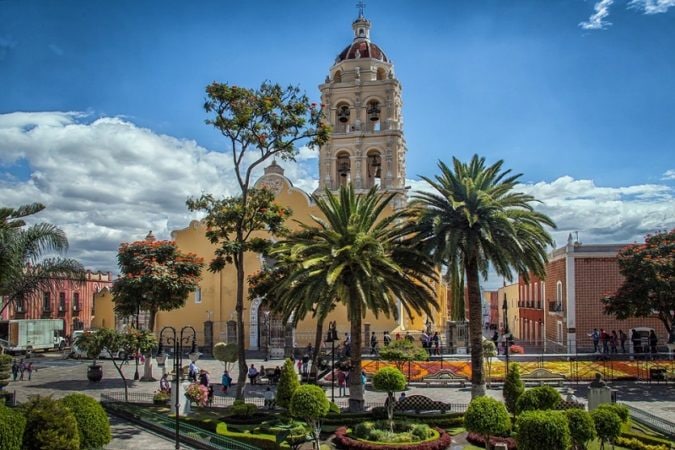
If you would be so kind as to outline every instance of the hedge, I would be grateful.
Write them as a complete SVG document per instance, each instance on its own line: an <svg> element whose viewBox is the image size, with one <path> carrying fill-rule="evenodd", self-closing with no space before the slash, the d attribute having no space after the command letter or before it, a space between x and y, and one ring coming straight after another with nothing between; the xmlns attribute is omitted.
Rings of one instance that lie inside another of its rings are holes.
<svg viewBox="0 0 675 450"><path fill-rule="evenodd" d="M511 429L511 423L509 414L504 404L496 399L486 396L474 398L470 403L464 417L464 424L467 431L481 434L486 442L489 442L491 436L495 436L508 435Z"/></svg>
<svg viewBox="0 0 675 450"><path fill-rule="evenodd" d="M525 391L518 399L516 403L516 409L519 414L524 411L541 410L551 410L556 408L556 407L562 400L560 393L551 386L544 385L532 388Z"/></svg>
<svg viewBox="0 0 675 450"><path fill-rule="evenodd" d="M55 400L50 397L33 397L19 408L26 418L26 426L24 430L23 441L24 448L35 449L72 450L79 450L80 442L77 420L71 411L59 401Z"/></svg>
<svg viewBox="0 0 675 450"><path fill-rule="evenodd" d="M538 450L542 449L553 450L567 450L570 446L571 442L570 431L566 415L561 411L526 411L518 417L517 436L518 450Z"/></svg>
<svg viewBox="0 0 675 450"><path fill-rule="evenodd" d="M219 422L216 427L216 433L223 436L237 440L264 450L278 450L282 447L276 442L276 436L268 434L256 433L255 435L250 433L236 432L229 431L225 422Z"/></svg>
<svg viewBox="0 0 675 450"><path fill-rule="evenodd" d="M670 445L662 444L652 445L643 443L643 442L636 438L626 439L628 438L620 437L616 439L615 443L620 446L625 447L631 450L670 450L671 446Z"/></svg>
<svg viewBox="0 0 675 450"><path fill-rule="evenodd" d="M26 420L19 412L6 407L0 403L0 449L7 450L21 450L22 446L23 436L26 424Z"/></svg>
<svg viewBox="0 0 675 450"><path fill-rule="evenodd" d="M80 449L97 449L109 443L112 439L108 415L98 401L86 395L78 393L73 393L59 400L73 413L77 422L80 440Z"/></svg>
<svg viewBox="0 0 675 450"><path fill-rule="evenodd" d="M347 427L340 427L335 432L334 442L341 448L352 450L384 450L388 449L415 450L445 450L451 445L452 441L451 437L446 431L439 428L434 429L440 434L438 440L422 442L417 444L413 443L392 444L390 443L378 445L377 443L357 440L347 436L348 431Z"/></svg>

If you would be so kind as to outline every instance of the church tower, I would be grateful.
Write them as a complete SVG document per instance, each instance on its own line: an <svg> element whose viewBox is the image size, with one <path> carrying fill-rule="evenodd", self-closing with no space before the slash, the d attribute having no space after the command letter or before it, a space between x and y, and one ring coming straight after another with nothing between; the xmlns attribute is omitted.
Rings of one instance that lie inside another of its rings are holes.
<svg viewBox="0 0 675 450"><path fill-rule="evenodd" d="M401 86L394 73L393 64L383 51L370 40L371 23L364 17L362 7L359 16L352 24L355 39L337 57L324 83L319 85L324 113L333 128L330 140L320 149L319 166L319 193L327 188L334 191L351 182L358 192L365 192L377 184L383 192L399 194L394 205L401 208L405 203L405 156L406 148L402 128L403 123L401 113Z"/></svg>

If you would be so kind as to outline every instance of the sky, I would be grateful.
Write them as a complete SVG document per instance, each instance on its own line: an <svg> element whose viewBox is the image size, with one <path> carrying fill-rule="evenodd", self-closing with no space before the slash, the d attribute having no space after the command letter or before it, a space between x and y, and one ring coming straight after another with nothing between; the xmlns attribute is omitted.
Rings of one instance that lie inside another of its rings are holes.
<svg viewBox="0 0 675 450"><path fill-rule="evenodd" d="M48 206L37 218L60 226L70 239L69 256L79 259L88 269L117 272L116 253L120 243L143 239L150 229L159 239L169 239L172 230L184 228L196 217L187 211L185 200L206 191L220 196L237 194L227 142L205 122L204 89L212 80L254 88L265 80L299 87L315 100L337 54L352 41L351 23L357 16L356 2L301 1L198 1L0 0L0 206L12 206L39 201ZM551 232L560 247L572 232L584 243L640 242L647 233L675 227L675 0L503 0L431 1L373 0L366 2L365 15L372 23L371 37L391 59L403 88L404 131L407 143L407 180L414 190L426 188L419 176L435 177L438 161L467 160L474 154L485 156L489 164L503 158L506 167L523 174L519 188L541 200L535 207L551 216L559 226ZM283 163L291 182L311 193L317 184L317 153L304 148L296 163Z"/></svg>

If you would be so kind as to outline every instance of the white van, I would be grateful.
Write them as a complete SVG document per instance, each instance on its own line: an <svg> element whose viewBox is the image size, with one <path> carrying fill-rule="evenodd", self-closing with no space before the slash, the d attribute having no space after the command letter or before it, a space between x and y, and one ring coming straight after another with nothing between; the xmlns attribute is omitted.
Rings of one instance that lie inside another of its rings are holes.
<svg viewBox="0 0 675 450"><path fill-rule="evenodd" d="M83 330L78 330L73 332L72 336L72 340L71 353L70 352L71 357L78 359L83 358L87 358L87 354L84 350L77 347L76 343L76 339L80 336L86 332ZM113 353L113 358L118 359L128 359L126 354L123 350L119 350ZM103 359L110 358L110 354L105 347L100 353L96 359Z"/></svg>

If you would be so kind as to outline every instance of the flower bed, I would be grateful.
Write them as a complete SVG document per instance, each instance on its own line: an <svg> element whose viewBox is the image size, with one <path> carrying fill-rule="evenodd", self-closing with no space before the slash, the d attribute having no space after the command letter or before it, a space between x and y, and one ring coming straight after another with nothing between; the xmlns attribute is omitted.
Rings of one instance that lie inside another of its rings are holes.
<svg viewBox="0 0 675 450"><path fill-rule="evenodd" d="M407 450L443 450L449 447L452 441L450 436L444 429L436 428L435 430L438 434L438 439L431 440L415 443L384 443L380 444L375 442L354 439L348 436L348 431L347 427L340 427L335 432L335 441L340 448L360 450L406 449Z"/></svg>
<svg viewBox="0 0 675 450"><path fill-rule="evenodd" d="M492 449L497 443L506 443L508 450L517 450L517 444L515 439L510 437L490 437L490 444ZM474 433L468 433L466 437L467 441L477 446L485 447L485 439L481 435Z"/></svg>

